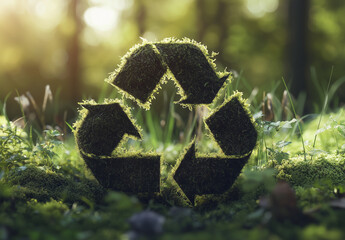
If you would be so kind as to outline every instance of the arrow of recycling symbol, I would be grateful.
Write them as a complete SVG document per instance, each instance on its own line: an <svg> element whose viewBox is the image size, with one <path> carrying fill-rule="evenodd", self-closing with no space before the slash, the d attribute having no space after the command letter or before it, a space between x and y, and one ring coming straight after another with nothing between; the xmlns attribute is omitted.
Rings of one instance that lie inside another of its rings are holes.
<svg viewBox="0 0 345 240"><path fill-rule="evenodd" d="M229 75L218 78L204 54L200 48L194 44L190 43L162 43L150 44L148 43L134 50L131 55L126 57L123 65L113 78L109 82L115 86L123 90L131 95L141 103L147 102L162 78L169 68L169 69L174 76L178 84L184 90L184 96L179 103L186 104L207 104L211 103Z"/></svg>
<svg viewBox="0 0 345 240"><path fill-rule="evenodd" d="M242 106L240 99L235 95L214 112L205 122L212 133L214 138L225 154L214 157L195 157L195 144L194 142L180 162L177 169L173 175L173 177L189 200L194 204L195 195L215 194L219 194L223 193L231 187L249 158L250 154L256 143L257 133L246 110ZM226 155L233 155L241 157L230 157Z"/></svg>
<svg viewBox="0 0 345 240"><path fill-rule="evenodd" d="M119 103L116 102L108 104L81 104L81 106L88 110L88 112L78 131L77 143L83 152L98 155L103 155L110 156L112 152L120 142L125 134L127 134L139 138L141 138L137 128L133 124L127 115L123 110Z"/></svg>
<svg viewBox="0 0 345 240"><path fill-rule="evenodd" d="M165 74L173 78L181 93L182 97L179 103L189 105L210 104L214 99L229 75L217 76L213 62L206 56L204 47L191 41L182 41L169 40L158 43L146 43L135 47L124 57L121 65L110 77L108 82L123 91L126 97L132 98L142 107L151 101ZM106 104L82 104L88 111L84 112L82 120L77 124L76 139L83 158L97 179L104 187L127 192L142 193L158 192L160 187L160 156L155 155L116 157L110 155L119 144L125 135L131 135L137 138L141 137L138 130L123 106L117 102L111 102ZM195 142L179 162L173 177L192 203L196 195L223 193L230 188L248 159L256 142L257 134L249 115L239 96L235 95L216 110L205 122L215 140L222 149L223 154L215 157L206 157L195 156Z"/></svg>
<svg viewBox="0 0 345 240"><path fill-rule="evenodd" d="M247 161L249 157L248 155L240 158L220 157L195 157L195 141L187 151L174 174L174 178L189 200L194 204L195 195L215 194L219 194L223 193L230 188L240 173Z"/></svg>
<svg viewBox="0 0 345 240"><path fill-rule="evenodd" d="M121 105L117 102L111 102L107 104L81 104L81 106L88 110L81 123L77 128L76 138L81 154L87 165L91 170L95 177L103 187L126 192L137 193L146 193L159 192L160 186L160 156L139 156L111 157L111 153L119 144L125 134L133 136L137 138L141 138L139 132Z"/></svg>

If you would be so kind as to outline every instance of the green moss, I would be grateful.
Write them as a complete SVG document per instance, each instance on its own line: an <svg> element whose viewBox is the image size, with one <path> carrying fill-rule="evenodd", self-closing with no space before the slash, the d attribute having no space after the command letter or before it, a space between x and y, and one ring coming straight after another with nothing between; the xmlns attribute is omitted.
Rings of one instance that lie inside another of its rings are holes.
<svg viewBox="0 0 345 240"><path fill-rule="evenodd" d="M116 86L138 99L141 103L145 103L149 98L155 88L166 71L166 66L162 63L161 58L154 50L152 45L148 43L144 43L143 45L137 46L133 49L126 55L122 61L124 62L119 70L112 77L113 79L111 83Z"/></svg>
<svg viewBox="0 0 345 240"><path fill-rule="evenodd" d="M12 187L13 194L20 198L27 199L36 199L40 201L47 201L51 199L60 200L71 203L76 202L83 202L83 198L89 199L91 201L97 201L101 199L104 193L103 188L96 182L91 180L74 178L47 170L43 170L29 165L25 170L19 171L18 170L10 172L6 177L6 181L11 185L16 187Z"/></svg>
<svg viewBox="0 0 345 240"><path fill-rule="evenodd" d="M237 155L241 156L249 153L253 150L256 144L257 136L257 132L254 126L253 120L249 114L249 111L241 97L240 93L237 93L223 103L220 107L216 108L210 116L205 121L206 124L215 140L226 155Z"/></svg>
<svg viewBox="0 0 345 240"><path fill-rule="evenodd" d="M11 199L5 202L0 201L0 238L3 239L121 239L129 229L128 219L135 213L142 209L141 205L136 198L128 196L126 194L114 192L110 192L99 202L95 202L91 200L88 205L82 205L76 202L72 204L67 204L62 201L50 200L43 202L38 201L34 198L27 201L20 201L20 199Z"/></svg>
<svg viewBox="0 0 345 240"><path fill-rule="evenodd" d="M91 170L98 181L106 188L132 193L152 193L160 191L160 156L141 156L141 155L111 158L103 158L91 157L83 155L83 157L88 166Z"/></svg>
<svg viewBox="0 0 345 240"><path fill-rule="evenodd" d="M345 184L345 155L325 154L319 154L311 159L309 158L305 160L301 156L292 158L288 160L283 160L281 165L276 166L278 171L277 178L284 180L295 186L311 186L318 182L327 180L333 185L338 185Z"/></svg>
<svg viewBox="0 0 345 240"><path fill-rule="evenodd" d="M124 107L117 101L112 101L106 100L104 104L97 104L92 101L85 102L81 105L89 111L81 110L81 120L75 124L76 130L76 138L81 154L83 158L95 177L103 187L126 192L137 193L150 193L159 192L160 186L160 156L147 154L143 156L139 153L129 153L122 149L116 151L115 156L111 158L110 156L115 148L125 139L124 134L133 135L136 137L141 137L138 131L140 128L135 125L135 121L131 120L129 109Z"/></svg>
<svg viewBox="0 0 345 240"><path fill-rule="evenodd" d="M183 43L173 42L171 43L156 43L155 45L161 54L165 62L174 76L179 85L183 88L184 95L180 103L187 104L208 104L212 102L228 76L224 76L220 80L204 54L196 44L190 43Z"/></svg>
<svg viewBox="0 0 345 240"><path fill-rule="evenodd" d="M93 104L88 102L80 104L89 111L86 113L82 114L82 118L79 123L76 124L76 139L80 150L85 154L105 155L110 156L113 151L123 138L125 134L132 135L135 137L140 138L139 129L131 119L127 112L119 102L114 101L110 102L107 102L103 104Z"/></svg>
<svg viewBox="0 0 345 240"><path fill-rule="evenodd" d="M41 203L36 200L30 200L32 201L28 202L28 207L33 209L45 217L49 218L53 221L60 220L63 216L63 214L69 210L69 207L61 201L52 200L47 202Z"/></svg>
<svg viewBox="0 0 345 240"><path fill-rule="evenodd" d="M310 225L303 230L301 235L301 239L307 239L320 240L324 239L331 240L338 240L343 239L343 234L340 230L336 229L328 228L326 226L320 225Z"/></svg>
<svg viewBox="0 0 345 240"><path fill-rule="evenodd" d="M222 155L209 156L211 155L196 156L195 146L195 142L194 140L187 150L178 161L172 172L172 176L183 192L192 204L194 205L195 195L218 194L223 194L232 186L244 166L247 162L249 155L242 158L229 158Z"/></svg>
<svg viewBox="0 0 345 240"><path fill-rule="evenodd" d="M226 72L216 73L216 66L212 57L216 54L209 56L206 46L203 45L187 38L180 40L173 38L168 38L158 42L149 42L145 41L141 44L137 45L130 49L122 59L121 63L106 81L118 89L127 97L137 102L139 106L149 109L150 104L156 92L161 88L161 85L167 77L173 79L179 93L182 97L180 103L184 106L190 107L190 104L208 104L213 101L226 80L229 79L230 73Z"/></svg>

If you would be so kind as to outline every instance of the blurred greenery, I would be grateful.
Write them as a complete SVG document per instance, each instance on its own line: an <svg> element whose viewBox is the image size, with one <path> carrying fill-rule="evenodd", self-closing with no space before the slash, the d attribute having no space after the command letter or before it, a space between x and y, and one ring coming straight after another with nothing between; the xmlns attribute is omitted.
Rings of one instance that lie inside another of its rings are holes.
<svg viewBox="0 0 345 240"><path fill-rule="evenodd" d="M21 1L17 0L0 0L0 94L2 102L8 93L12 93L7 102L8 107L7 112L11 119L21 116L20 109L13 98L29 91L38 103L42 103L45 85L50 84L53 93L59 92L59 112L69 110L69 118L74 117L76 102L86 98L95 98L101 93L106 97L111 96L114 89L103 81L116 67L121 58L132 45L141 42L140 37L153 41L169 37L183 38L188 37L206 44L210 51L218 52L216 64L220 70L225 68L241 73L244 80L239 83L238 88L245 93L245 97L249 96L254 87L259 87L258 98L265 89L272 89L283 75L290 83L289 64L289 1L273 0L176 0L89 0L85 1L69 0L52 1L40 0ZM307 33L308 72L310 77L307 81L307 101L317 102L319 107L323 101L320 91L313 91L317 87L322 90L326 88L330 70L334 66L333 80L344 77L343 63L345 59L345 49L343 45L345 36L345 6L341 1L311 0L309 6L309 19ZM333 101L339 106L340 100L344 101L344 93L338 91ZM278 93L284 91L283 86L279 85Z"/></svg>

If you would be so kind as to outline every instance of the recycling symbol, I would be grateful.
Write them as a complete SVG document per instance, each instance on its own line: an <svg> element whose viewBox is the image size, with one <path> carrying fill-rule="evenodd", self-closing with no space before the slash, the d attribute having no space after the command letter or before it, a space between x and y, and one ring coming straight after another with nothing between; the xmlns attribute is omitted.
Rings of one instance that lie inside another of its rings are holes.
<svg viewBox="0 0 345 240"><path fill-rule="evenodd" d="M159 90L166 79L173 79L181 98L177 103L190 108L200 105L208 105L213 102L230 77L229 72L216 73L214 60L209 56L206 47L192 40L166 39L155 43L145 41L141 44L135 46L123 57L120 65L110 76L107 81L116 88L127 98L134 100L139 107L149 109L155 93ZM113 151L128 137L142 139L141 129L132 117L129 108L124 105L122 100L107 100L101 104L91 101L82 101L79 120L75 124L75 136L81 155L90 170L103 187L130 193L153 193L160 192L161 181L160 176L162 157L156 154L145 154L140 152L129 154L121 154L121 150ZM223 152L214 156L197 154L195 138L189 145L174 167L171 175L186 197L193 203L196 195L221 194L227 191L233 184L248 160L256 144L257 134L251 115L240 93L235 93L214 110L204 119L204 123L212 138L219 146Z"/></svg>

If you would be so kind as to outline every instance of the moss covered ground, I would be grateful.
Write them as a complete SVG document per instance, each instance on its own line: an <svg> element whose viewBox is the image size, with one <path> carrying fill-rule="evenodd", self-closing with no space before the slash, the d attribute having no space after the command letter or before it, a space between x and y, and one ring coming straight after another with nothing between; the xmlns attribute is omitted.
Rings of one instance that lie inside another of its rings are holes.
<svg viewBox="0 0 345 240"><path fill-rule="evenodd" d="M272 96L268 94L258 108L250 106L231 85L232 74L226 71L217 73L213 58L208 53L206 47L191 40L167 39L159 43L144 43L134 47L124 56L118 69L113 72L107 81L126 97L119 102L108 99L99 104L92 100L82 102L79 118L71 129L74 134L63 135L51 126L42 131L10 121L4 116L0 116L0 240L13 239L248 239L345 239L345 109L326 114L323 108L320 115L293 118L296 109L292 115L287 102L274 112ZM159 91L162 84L168 84L171 77L180 99L168 99L167 92ZM160 98L163 93L164 112L161 116L155 111L153 99ZM175 110L174 101L191 111L183 117ZM144 113L134 107L134 103L148 110Z"/></svg>
<svg viewBox="0 0 345 240"><path fill-rule="evenodd" d="M148 195L133 195L105 189L98 183L80 156L72 136L68 137L61 141L59 132L53 130L45 131L39 139L35 140L30 139L30 134L2 117L0 132L0 239L212 239L345 239L345 207L345 112L341 110L324 116L319 128L318 123L319 118L301 123L305 145L305 156L296 126L296 121L267 122L257 118L258 142L247 164L231 189L224 194L196 196L195 206L191 206L169 174L183 147L176 146L163 149L164 155L161 171L161 192ZM199 148L208 151L212 147L206 138L199 141Z"/></svg>

